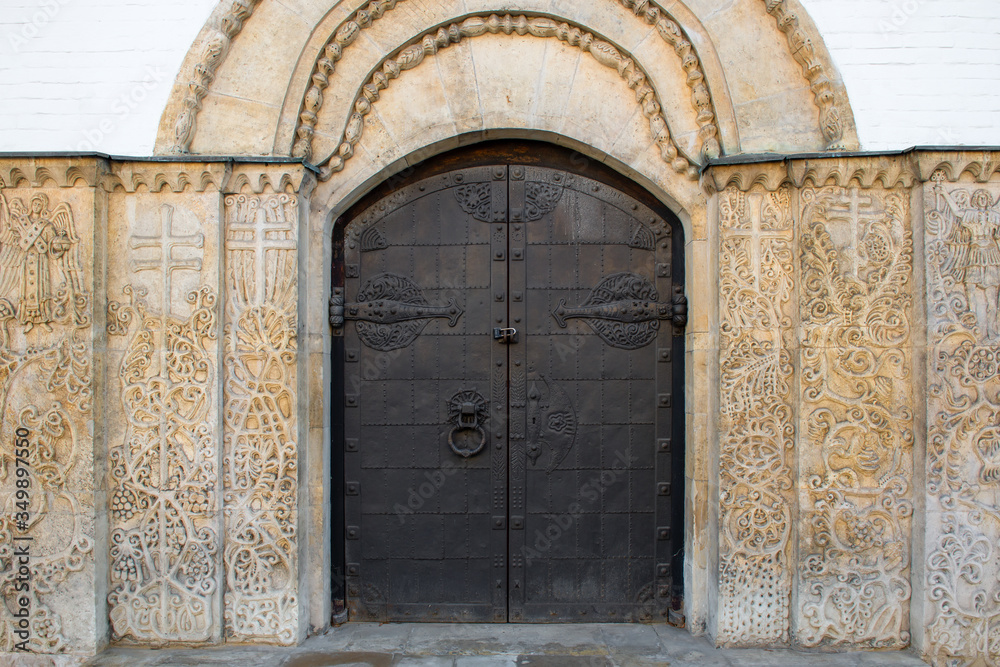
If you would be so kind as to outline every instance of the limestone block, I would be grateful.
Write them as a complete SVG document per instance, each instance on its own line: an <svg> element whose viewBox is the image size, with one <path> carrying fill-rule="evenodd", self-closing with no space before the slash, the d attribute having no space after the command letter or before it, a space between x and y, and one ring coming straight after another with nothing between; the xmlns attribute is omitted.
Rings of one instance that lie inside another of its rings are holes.
<svg viewBox="0 0 1000 667"><path fill-rule="evenodd" d="M799 590L795 622L795 642L807 647L870 648L902 648L909 644L910 567L913 459L912 315L913 252L908 192L898 189L833 186L800 190L801 322L799 441Z"/></svg>
<svg viewBox="0 0 1000 667"><path fill-rule="evenodd" d="M1000 318L997 295L1000 284L1000 184L988 181L993 169L981 169L976 172L978 183L963 168L965 162L957 159L951 162L954 183L942 164L924 187L928 335L927 506L925 570L924 595L926 602L924 651L934 665L1000 665L1000 493Z"/></svg>
<svg viewBox="0 0 1000 667"><path fill-rule="evenodd" d="M76 654L77 658L55 658L61 664L95 652L101 643L95 611L95 589L100 589L95 561L95 523L100 513L95 507L94 397L94 189L83 187L27 187L35 171L24 166L4 171L4 180L24 186L0 189L0 600L0 652ZM40 174L73 174L73 168L37 166ZM25 178L6 178L20 172Z"/></svg>
<svg viewBox="0 0 1000 667"><path fill-rule="evenodd" d="M300 637L298 533L299 477L298 324L298 274L299 196L282 193L259 195L233 194L225 196L225 287L223 453L225 524L225 633L228 640L261 643L294 644Z"/></svg>
<svg viewBox="0 0 1000 667"><path fill-rule="evenodd" d="M129 193L117 191L109 197L108 302L106 373L108 384L106 431L109 457L109 518L110 592L108 596L112 641L152 645L174 642L216 642L222 639L221 597L222 563L220 471L220 375L219 232L221 203L218 191L171 193L142 191Z"/></svg>
<svg viewBox="0 0 1000 667"><path fill-rule="evenodd" d="M792 458L795 442L793 395L794 229L790 187L767 191L757 185L746 192L732 186L719 194L720 239L719 286L720 347L719 460L720 480L719 535L719 586L717 642L726 645L771 645L788 642L790 597L794 566L791 561L792 509Z"/></svg>

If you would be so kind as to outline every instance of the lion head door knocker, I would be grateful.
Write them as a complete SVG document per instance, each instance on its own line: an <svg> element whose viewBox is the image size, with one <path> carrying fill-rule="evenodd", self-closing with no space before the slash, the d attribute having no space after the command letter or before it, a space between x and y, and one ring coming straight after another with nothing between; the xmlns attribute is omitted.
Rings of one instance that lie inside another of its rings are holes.
<svg viewBox="0 0 1000 667"><path fill-rule="evenodd" d="M527 455L533 468L541 468L550 472L556 468L569 453L575 444L578 424L576 412L568 395L554 383L549 381L544 375L540 375L538 380L532 380L528 393L528 422Z"/></svg>
<svg viewBox="0 0 1000 667"><path fill-rule="evenodd" d="M487 439L486 432L483 425L489 419L489 402L480 394L473 390L461 390L452 397L448 403L449 411L448 422L454 425L448 436L448 444L454 453L465 458L469 458L478 454L484 449Z"/></svg>

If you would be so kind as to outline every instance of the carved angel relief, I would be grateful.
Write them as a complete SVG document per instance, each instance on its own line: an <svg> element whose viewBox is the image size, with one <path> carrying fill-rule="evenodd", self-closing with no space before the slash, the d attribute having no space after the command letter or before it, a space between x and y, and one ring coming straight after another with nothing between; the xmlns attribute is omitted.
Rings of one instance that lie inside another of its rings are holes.
<svg viewBox="0 0 1000 667"><path fill-rule="evenodd" d="M27 205L18 197L9 202L0 193L0 319L6 323L12 320L24 325L26 333L39 325L50 331L52 322L79 322L80 316L77 300L82 291L81 271L76 247L79 243L70 206L63 201L51 209L48 195L39 193L32 197Z"/></svg>
<svg viewBox="0 0 1000 667"><path fill-rule="evenodd" d="M93 421L92 397L91 296L88 283L81 269L79 240L71 206L64 201L51 208L49 197L41 192L23 200L0 193L0 320L4 325L0 330L0 596L7 604L0 604L0 652L26 646L31 653L54 653L86 649L73 644L79 630L72 614L75 605L88 603L87 585L78 578L93 572L93 528L85 518L94 511L86 493L79 492L91 488L86 462L91 444L88 426ZM30 589L23 589L23 573L14 552L16 546L31 544ZM29 636L17 636L18 622L11 613L26 605L31 610ZM28 499L17 495L23 484L30 483Z"/></svg>
<svg viewBox="0 0 1000 667"><path fill-rule="evenodd" d="M829 188L802 191L802 324L804 336L801 355L803 444L799 459L807 487L801 492L804 530L800 540L802 621L797 635L804 646L845 645L881 648L906 646L909 642L908 615L910 592L909 560L912 502L913 399L911 395L910 322L913 251L905 195L896 191Z"/></svg>
<svg viewBox="0 0 1000 667"><path fill-rule="evenodd" d="M927 465L928 515L940 518L929 522L926 569L931 613L928 629L929 654L954 665L982 664L991 667L1000 665L1000 552L1000 363L997 306L1000 266L996 263L1000 220L998 200L991 188L945 187L943 173L937 172L926 194L926 229L929 344L928 461Z"/></svg>

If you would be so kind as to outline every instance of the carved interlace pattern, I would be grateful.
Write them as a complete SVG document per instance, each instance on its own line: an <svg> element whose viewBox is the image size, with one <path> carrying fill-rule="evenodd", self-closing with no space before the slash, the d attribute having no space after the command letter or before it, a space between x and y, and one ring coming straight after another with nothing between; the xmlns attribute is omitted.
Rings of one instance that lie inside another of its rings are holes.
<svg viewBox="0 0 1000 667"><path fill-rule="evenodd" d="M793 377L792 346L793 231L788 189L773 193L754 190L746 194L732 187L720 195L721 229L720 288L720 385L720 602L719 642L732 645L770 644L787 641L789 629L791 497L791 472L787 462L794 445L790 383Z"/></svg>
<svg viewBox="0 0 1000 667"><path fill-rule="evenodd" d="M1000 237L1000 215L995 188L944 188L944 175L938 172L925 193L929 343L928 376L927 499L928 527L926 572L931 613L928 622L928 651L934 664L952 666L981 665L993 667L1000 665L1000 402L1000 340L997 336L997 293L1000 283L993 255Z"/></svg>
<svg viewBox="0 0 1000 667"><path fill-rule="evenodd" d="M114 323L114 331L132 332L119 370L120 398L127 423L124 442L110 449L110 550L111 590L108 596L113 637L145 642L210 640L216 631L217 561L220 540L214 527L217 505L217 442L209 419L216 372L208 342L217 339L216 294L207 286L186 295L192 313L185 318L166 312L154 313L148 308L140 290L125 288L132 302L115 310L129 315Z"/></svg>
<svg viewBox="0 0 1000 667"><path fill-rule="evenodd" d="M0 262L0 508L0 652L13 652L24 638L14 634L19 622L11 613L26 606L29 610L26 647L33 653L56 653L80 648L64 632L64 617L76 611L71 605L92 603L93 598L74 593L90 588L85 570L93 571L93 529L85 517L92 509L76 490L91 466L87 449L92 449L88 429L93 419L91 321L92 295L80 261L80 244L69 203L59 203L50 208L47 195L37 194L25 202L0 196L0 243L4 248ZM30 587L26 591L15 548L30 544ZM16 429L28 429L28 458L18 462ZM29 506L18 505L18 480L30 479ZM31 239L31 249L17 253L18 242ZM41 280L29 281L28 274L32 267ZM15 470L27 470L27 478L15 474ZM15 537L30 538L32 542L15 541Z"/></svg>
<svg viewBox="0 0 1000 667"><path fill-rule="evenodd" d="M298 577L297 542L298 451L296 410L297 312L297 253L298 201L295 195L280 194L269 196L228 195L225 200L226 305L224 403L224 507L226 538L223 560L225 564L225 631L228 638L289 644L296 640L298 621L297 583Z"/></svg>
<svg viewBox="0 0 1000 667"><path fill-rule="evenodd" d="M800 495L801 518L799 590L802 618L796 637L805 646L834 645L873 648L904 647L909 643L908 610L911 592L909 564L912 500L913 399L911 393L911 283L913 255L906 196L901 191L829 187L802 190L802 276L801 421L800 473L804 483Z"/></svg>

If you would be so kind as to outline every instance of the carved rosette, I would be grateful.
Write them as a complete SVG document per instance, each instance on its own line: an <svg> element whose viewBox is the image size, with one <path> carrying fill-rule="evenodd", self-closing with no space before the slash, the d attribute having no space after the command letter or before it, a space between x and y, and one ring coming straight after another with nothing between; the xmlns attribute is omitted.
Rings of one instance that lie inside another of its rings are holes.
<svg viewBox="0 0 1000 667"><path fill-rule="evenodd" d="M909 644L910 552L912 489L913 410L911 344L911 295L913 255L907 196L903 190L833 187L801 190L802 319L800 489L801 524L799 554L801 615L796 632L796 641L805 646L900 648Z"/></svg>
<svg viewBox="0 0 1000 667"><path fill-rule="evenodd" d="M298 494L296 396L298 345L296 332L298 201L295 195L282 194L266 196L231 195L225 198L226 324L225 329L224 428L225 600L225 633L231 639L289 644L297 639L297 498Z"/></svg>
<svg viewBox="0 0 1000 667"><path fill-rule="evenodd" d="M758 189L745 193L731 187L720 194L720 426L720 483L719 642L730 646L768 645L788 640L791 585L790 548L792 482L788 459L795 444L791 388L794 372L792 361L793 227L788 188L771 193Z"/></svg>
<svg viewBox="0 0 1000 667"><path fill-rule="evenodd" d="M1000 286L998 255L1000 239L1000 190L994 185L946 184L944 172L938 171L925 190L929 346L928 365L927 505L926 574L928 607L927 651L934 664L1000 666L1000 485L1000 346L997 293Z"/></svg>
<svg viewBox="0 0 1000 667"><path fill-rule="evenodd" d="M82 240L92 233L92 220L76 214L93 207L93 196L69 190L0 188L0 509L0 652L60 653L94 650L86 641L93 631L93 618L77 614L81 606L93 609L94 561L93 448L90 426L93 422L92 288L90 275L82 268L92 262L92 246ZM26 627L14 616L24 608ZM26 565L20 560L24 549L30 554Z"/></svg>

